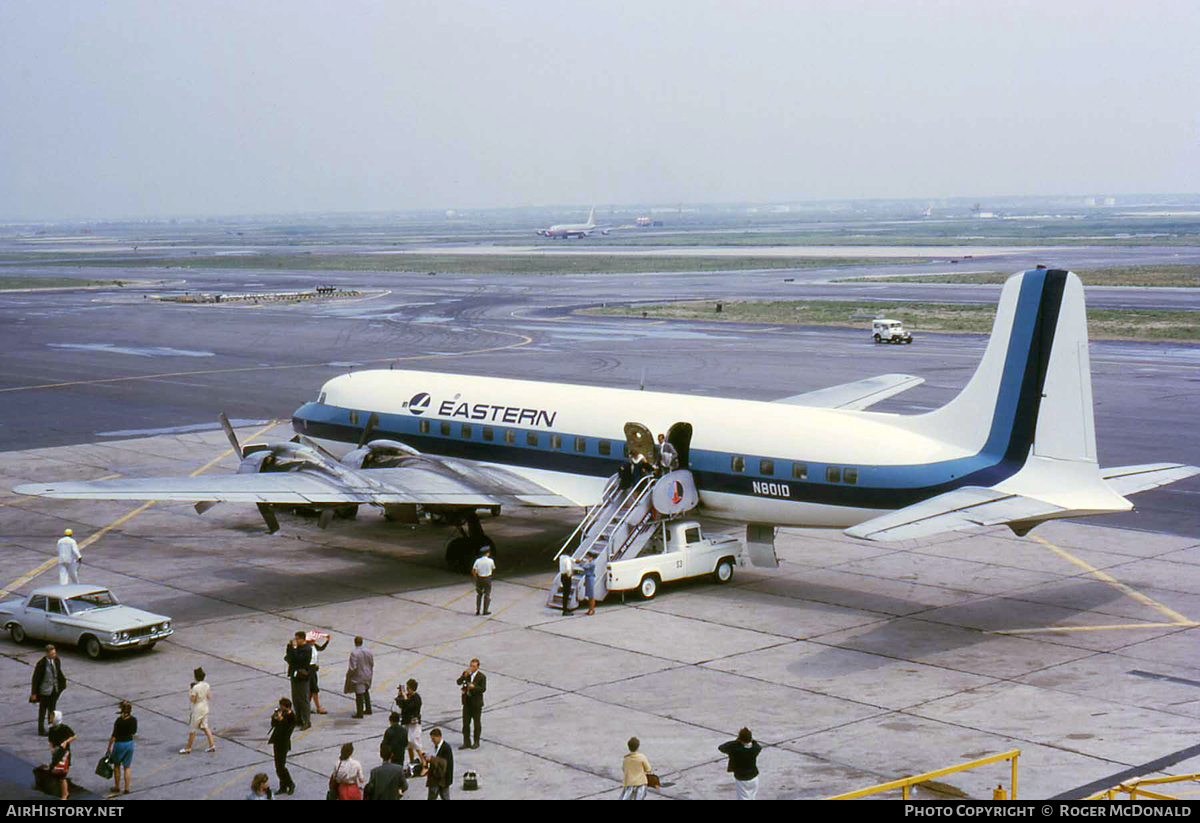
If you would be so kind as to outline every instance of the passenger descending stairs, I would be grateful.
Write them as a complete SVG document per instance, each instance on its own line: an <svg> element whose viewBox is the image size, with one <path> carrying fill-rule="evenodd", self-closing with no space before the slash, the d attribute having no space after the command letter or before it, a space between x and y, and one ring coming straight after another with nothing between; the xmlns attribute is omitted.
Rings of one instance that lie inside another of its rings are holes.
<svg viewBox="0 0 1200 823"><path fill-rule="evenodd" d="M682 470L657 478L647 474L630 488L621 489L618 475L613 475L606 484L599 503L589 511L555 556L556 561L579 536L579 544L572 554L575 568L571 586L571 609L584 600L585 594L583 565L593 561L595 566L593 591L598 603L607 595L607 564L625 557L634 558L652 536L657 525L681 515L695 505L696 496L691 472ZM546 607L556 609L562 608L560 575L554 574ZM661 489L685 483L690 493L663 496ZM680 498L687 501L684 508L678 505ZM654 494L655 487L660 488L660 494Z"/></svg>

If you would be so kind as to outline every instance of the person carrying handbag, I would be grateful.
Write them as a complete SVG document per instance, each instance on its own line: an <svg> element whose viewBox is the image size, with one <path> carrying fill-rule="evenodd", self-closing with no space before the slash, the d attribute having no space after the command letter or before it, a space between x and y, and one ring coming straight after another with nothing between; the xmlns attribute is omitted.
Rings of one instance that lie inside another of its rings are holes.
<svg viewBox="0 0 1200 823"><path fill-rule="evenodd" d="M340 759L330 778L328 799L349 800L363 800L362 787L365 781L361 764L356 760L352 758L354 748L352 743L345 743L341 748Z"/></svg>

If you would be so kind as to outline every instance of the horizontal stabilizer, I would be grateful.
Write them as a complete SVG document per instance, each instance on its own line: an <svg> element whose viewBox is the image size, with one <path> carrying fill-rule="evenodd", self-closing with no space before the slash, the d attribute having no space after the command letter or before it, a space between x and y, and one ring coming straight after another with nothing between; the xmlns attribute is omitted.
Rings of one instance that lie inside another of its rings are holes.
<svg viewBox="0 0 1200 823"><path fill-rule="evenodd" d="M1160 463L1100 469L1101 476L1116 493L1125 496L1154 488L1191 477L1200 473L1200 467L1178 464Z"/></svg>
<svg viewBox="0 0 1200 823"><path fill-rule="evenodd" d="M884 399L924 383L924 378L901 374L885 374L862 380L817 390L779 399L773 402L819 408L858 410L866 408Z"/></svg>
<svg viewBox="0 0 1200 823"><path fill-rule="evenodd" d="M844 531L849 536L876 541L893 541L921 538L947 532L1004 524L1026 524L1060 516L1069 510L1034 498L980 487L964 487L866 521Z"/></svg>

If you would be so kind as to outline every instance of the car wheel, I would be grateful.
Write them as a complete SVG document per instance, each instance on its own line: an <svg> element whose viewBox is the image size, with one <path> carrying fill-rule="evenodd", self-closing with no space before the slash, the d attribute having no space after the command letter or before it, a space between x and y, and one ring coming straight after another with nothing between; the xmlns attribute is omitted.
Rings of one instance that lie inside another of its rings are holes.
<svg viewBox="0 0 1200 823"><path fill-rule="evenodd" d="M11 638L17 645L23 645L27 637L26 633L22 626L15 623L9 626L9 630Z"/></svg>
<svg viewBox="0 0 1200 823"><path fill-rule="evenodd" d="M905 339L904 343L906 344L910 344L912 343L912 339L910 338L906 339Z"/></svg>
<svg viewBox="0 0 1200 823"><path fill-rule="evenodd" d="M82 650L90 659L94 660L98 659L102 656L103 650L97 638L93 636L89 635L82 638L80 645Z"/></svg>
<svg viewBox="0 0 1200 823"><path fill-rule="evenodd" d="M879 334L875 334L874 337L874 342L878 345L881 341L881 337Z"/></svg>
<svg viewBox="0 0 1200 823"><path fill-rule="evenodd" d="M656 595L659 583L659 581L656 575L648 575L642 579L639 588L639 592L643 600L650 600Z"/></svg>
<svg viewBox="0 0 1200 823"><path fill-rule="evenodd" d="M728 583L732 580L734 572L733 562L727 558L723 558L718 564L714 572L714 578L716 582L721 584Z"/></svg>

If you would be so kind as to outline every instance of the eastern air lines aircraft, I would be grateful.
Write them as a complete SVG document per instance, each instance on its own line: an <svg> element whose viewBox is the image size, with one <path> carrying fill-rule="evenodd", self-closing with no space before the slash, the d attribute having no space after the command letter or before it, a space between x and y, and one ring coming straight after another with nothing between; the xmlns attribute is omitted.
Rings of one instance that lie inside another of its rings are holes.
<svg viewBox="0 0 1200 823"><path fill-rule="evenodd" d="M588 236L597 230L594 220L595 206L589 212L587 223L581 224L561 224L553 225L544 230L537 230L536 234L552 238L568 239L572 237L581 238ZM601 234L608 235L611 229L600 229Z"/></svg>
<svg viewBox="0 0 1200 823"><path fill-rule="evenodd" d="M1040 269L1013 275L1003 288L989 345L975 374L958 396L937 411L905 416L861 410L922 380L893 374L767 402L411 371L366 371L338 376L293 414L294 442L247 446L237 475L19 485L16 492L56 498L195 501L200 512L219 501L256 503L272 531L279 526L272 507L301 505L318 509L324 526L338 511L369 502L394 518L415 521L419 507L469 528L446 549L451 568L467 566L483 536L476 512L508 506L596 506L611 476L626 462L627 431L640 430L640 453L648 431L667 431L699 495L697 515L747 525L747 543L772 546L776 526L833 527L859 538L884 541L926 537L948 531L1004 524L1021 536L1045 520L1131 510L1126 496L1200 473L1197 467L1166 463L1103 469L1097 463L1083 287L1074 273Z"/></svg>

